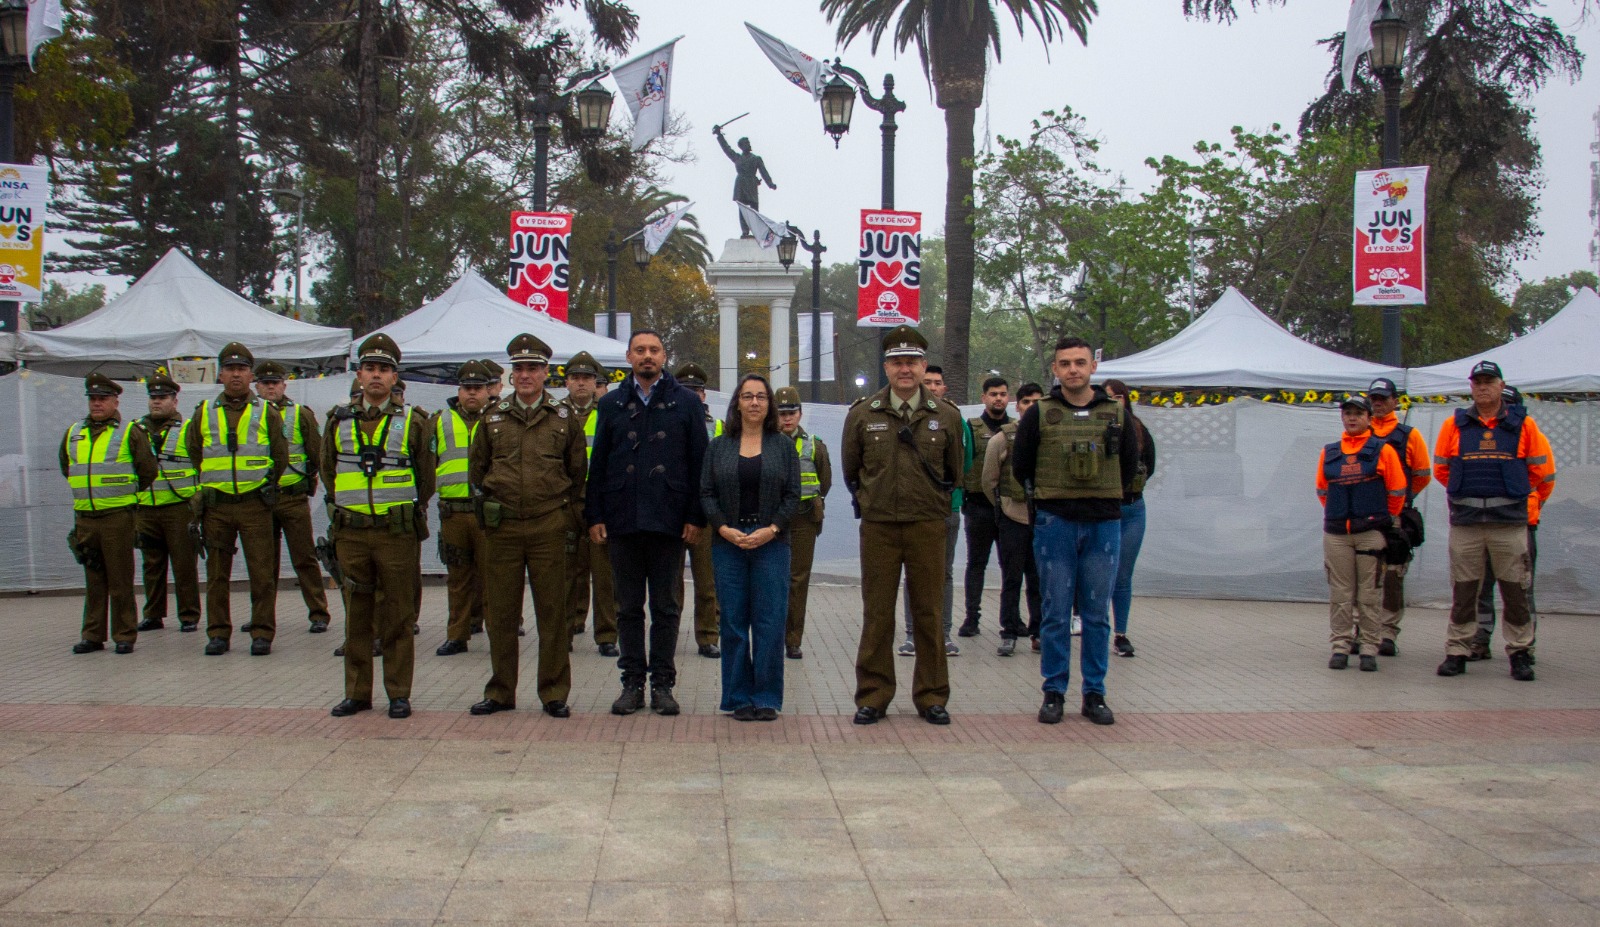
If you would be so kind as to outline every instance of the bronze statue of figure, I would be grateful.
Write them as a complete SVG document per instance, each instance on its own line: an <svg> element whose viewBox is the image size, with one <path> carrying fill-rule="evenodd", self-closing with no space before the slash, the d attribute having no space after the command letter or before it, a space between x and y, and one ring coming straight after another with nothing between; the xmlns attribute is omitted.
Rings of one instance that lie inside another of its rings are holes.
<svg viewBox="0 0 1600 927"><path fill-rule="evenodd" d="M737 153L726 141L720 125L712 129L724 152L736 167L736 177L732 199L738 203L742 203L754 210L759 210L759 196L760 182L764 181L770 189L776 189L761 157L752 153L750 140L746 136L739 139ZM741 238L754 238L741 211L740 216Z"/></svg>

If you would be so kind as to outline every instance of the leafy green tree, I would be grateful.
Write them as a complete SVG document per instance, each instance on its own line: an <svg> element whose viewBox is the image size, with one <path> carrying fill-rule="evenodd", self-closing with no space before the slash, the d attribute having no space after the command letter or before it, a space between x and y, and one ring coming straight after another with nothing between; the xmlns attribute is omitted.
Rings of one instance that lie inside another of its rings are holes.
<svg viewBox="0 0 1600 927"><path fill-rule="evenodd" d="M1512 302L1512 333L1519 336L1527 333L1547 321L1568 304L1582 287L1600 291L1600 278L1591 270L1578 270L1565 275L1546 277L1543 281L1522 283L1518 288Z"/></svg>
<svg viewBox="0 0 1600 927"><path fill-rule="evenodd" d="M29 306L27 314L29 325L34 330L44 330L58 328L100 309L106 304L106 287L102 284L92 284L76 289L69 288L56 281L52 280L46 282L40 303Z"/></svg>

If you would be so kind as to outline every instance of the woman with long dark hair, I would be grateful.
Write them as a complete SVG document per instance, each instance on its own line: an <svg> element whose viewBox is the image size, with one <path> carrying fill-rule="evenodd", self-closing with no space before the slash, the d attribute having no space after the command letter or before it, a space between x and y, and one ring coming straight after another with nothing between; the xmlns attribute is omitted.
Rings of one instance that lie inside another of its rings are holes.
<svg viewBox="0 0 1600 927"><path fill-rule="evenodd" d="M731 712L738 721L775 720L783 705L784 644L790 570L790 548L786 531L800 501L800 462L793 443L781 435L772 390L766 378L754 373L743 376L734 392L721 435L710 441L701 477L702 504L713 538L712 555L720 618L722 677L721 710Z"/></svg>
<svg viewBox="0 0 1600 927"><path fill-rule="evenodd" d="M1135 651L1127 634L1132 595L1132 578L1146 528L1146 510L1142 490L1155 469L1156 459L1155 444L1148 430L1135 414L1127 385L1119 379L1109 379L1103 385L1108 397L1119 401L1123 404L1126 421L1135 429L1139 447L1138 475L1134 483L1126 486L1121 509L1122 535L1117 574L1111 601L1114 623L1113 651L1123 657L1135 657Z"/></svg>

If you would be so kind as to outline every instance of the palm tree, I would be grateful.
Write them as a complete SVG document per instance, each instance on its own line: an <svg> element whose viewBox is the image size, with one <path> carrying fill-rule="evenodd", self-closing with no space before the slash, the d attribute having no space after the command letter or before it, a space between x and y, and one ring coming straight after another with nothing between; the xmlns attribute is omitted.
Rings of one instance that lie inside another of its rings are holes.
<svg viewBox="0 0 1600 927"><path fill-rule="evenodd" d="M874 54L890 29L896 52L915 46L937 104L945 112L947 133L947 169L945 239L948 265L944 369L952 400L965 400L968 386L968 352L974 276L974 244L971 220L973 189L974 128L976 108L983 102L988 52L992 49L997 62L1001 59L999 12L1009 13L1019 34L1025 34L1030 23L1047 44L1071 32L1084 42L1090 20L1097 12L1096 0L821 0L821 9L830 22L837 22L837 39L843 46L868 33Z"/></svg>

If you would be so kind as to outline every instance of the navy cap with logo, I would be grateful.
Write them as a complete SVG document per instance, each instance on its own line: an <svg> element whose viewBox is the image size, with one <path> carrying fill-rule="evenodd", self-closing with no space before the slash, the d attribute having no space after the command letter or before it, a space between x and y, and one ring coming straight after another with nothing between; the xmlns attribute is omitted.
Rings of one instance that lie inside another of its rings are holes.
<svg viewBox="0 0 1600 927"><path fill-rule="evenodd" d="M104 374L96 372L88 375L85 379L85 396L94 397L119 396L123 391L121 386Z"/></svg>
<svg viewBox="0 0 1600 927"><path fill-rule="evenodd" d="M1502 397L1504 402L1515 405L1522 405L1524 401L1523 397L1519 389L1513 386L1505 385L1502 391Z"/></svg>
<svg viewBox="0 0 1600 927"><path fill-rule="evenodd" d="M708 381L708 376L706 372L700 365L693 363L685 363L672 376L682 385L693 388L705 388Z"/></svg>
<svg viewBox="0 0 1600 927"><path fill-rule="evenodd" d="M885 334L882 340L882 353L885 358L898 357L925 357L928 341L914 327L902 325L894 328Z"/></svg>
<svg viewBox="0 0 1600 927"><path fill-rule="evenodd" d="M1371 405L1369 400L1365 396L1358 394L1354 394L1343 399L1340 405L1342 411L1345 408L1357 408L1370 414L1371 412Z"/></svg>
<svg viewBox="0 0 1600 927"><path fill-rule="evenodd" d="M240 342L230 342L223 347L219 353L219 367L235 366L240 365L254 367L253 353Z"/></svg>
<svg viewBox="0 0 1600 927"><path fill-rule="evenodd" d="M1472 369L1468 379L1476 379L1480 377L1485 377L1497 379L1504 379L1501 369L1497 363L1487 360L1478 362Z"/></svg>
<svg viewBox="0 0 1600 927"><path fill-rule="evenodd" d="M1393 398L1402 394L1393 380L1388 378L1376 378L1371 383L1366 392L1369 397L1375 397Z"/></svg>

